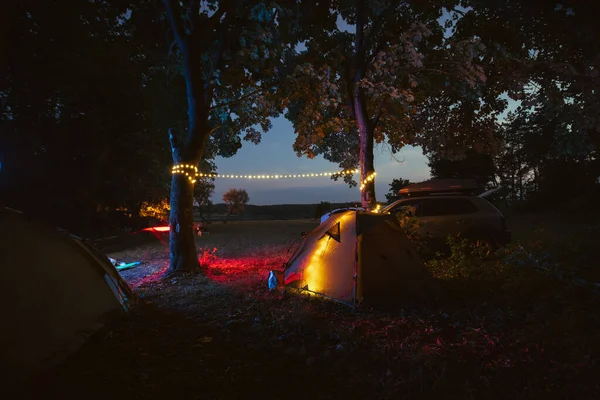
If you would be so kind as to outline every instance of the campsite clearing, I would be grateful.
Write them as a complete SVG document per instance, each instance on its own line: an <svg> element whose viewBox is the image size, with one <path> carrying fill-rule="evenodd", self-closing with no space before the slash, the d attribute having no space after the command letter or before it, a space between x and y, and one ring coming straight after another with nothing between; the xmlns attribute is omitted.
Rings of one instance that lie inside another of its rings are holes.
<svg viewBox="0 0 600 400"><path fill-rule="evenodd" d="M195 398L203 399L246 398L410 398L543 398L550 393L557 398L593 398L599 391L600 319L597 310L597 297L583 292L546 293L544 283L514 288L514 301L462 297L457 301L441 291L426 304L394 313L356 312L343 305L313 297L267 292L266 275L269 270L279 268L287 258L290 241L318 225L308 221L263 221L209 225L209 235L198 238L201 259L205 265L205 274L162 281L158 279L168 264L168 248L157 242L109 256L126 262L142 260L148 264L121 273L145 302L130 316L113 322L97 334L72 357L57 369L37 380L28 388L63 399L75 394L83 398ZM540 282L547 278L540 273Z"/></svg>

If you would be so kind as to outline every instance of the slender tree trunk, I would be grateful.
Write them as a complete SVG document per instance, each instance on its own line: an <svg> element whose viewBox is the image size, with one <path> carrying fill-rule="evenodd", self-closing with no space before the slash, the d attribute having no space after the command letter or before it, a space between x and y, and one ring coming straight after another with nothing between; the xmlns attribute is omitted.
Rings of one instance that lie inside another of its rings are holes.
<svg viewBox="0 0 600 400"><path fill-rule="evenodd" d="M374 127L369 118L366 103L364 92L359 83L366 76L366 69L364 43L364 31L365 19L364 0L356 0L356 22L355 49L355 61L354 102L353 106L360 137L359 162L360 160L360 178L362 184L374 171ZM369 209L376 207L375 183L374 179L369 182L365 182L365 186L361 191L361 199L362 207Z"/></svg>
<svg viewBox="0 0 600 400"><path fill-rule="evenodd" d="M357 123L360 134L360 147L359 151L360 167L360 174L361 182L365 180L368 176L374 172L374 138L373 131L369 125L369 120L359 115L367 113L358 111L363 106L355 106L357 113ZM376 207L375 181L374 179L369 182L366 182L364 187L361 191L361 206L369 209Z"/></svg>
<svg viewBox="0 0 600 400"><path fill-rule="evenodd" d="M110 155L110 148L104 145L104 142L97 151L98 156L93 161L89 175L86 180L86 186L82 186L78 192L78 196L80 203L77 209L81 210L81 216L78 222L78 229L80 229L82 234L87 234L92 231L93 222L97 212L98 203L96 199L98 194L102 173L106 165Z"/></svg>
<svg viewBox="0 0 600 400"><path fill-rule="evenodd" d="M193 184L183 175L172 175L170 202L170 218L169 222L170 230L169 246L170 250L170 265L169 276L180 273L187 272L192 272L199 267L195 243L195 237L193 231Z"/></svg>

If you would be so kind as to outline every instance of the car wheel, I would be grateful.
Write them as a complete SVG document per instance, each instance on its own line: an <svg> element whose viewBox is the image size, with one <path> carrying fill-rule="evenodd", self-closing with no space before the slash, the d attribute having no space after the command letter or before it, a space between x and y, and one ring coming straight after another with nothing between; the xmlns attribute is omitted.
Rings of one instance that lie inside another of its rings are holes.
<svg viewBox="0 0 600 400"><path fill-rule="evenodd" d="M498 248L497 242L491 234L485 234L475 240L475 246L481 249L486 257L496 252Z"/></svg>
<svg viewBox="0 0 600 400"><path fill-rule="evenodd" d="M477 249L481 250L484 255L488 256L496 252L499 247L494 237L489 233L480 232L482 233L474 233L465 235L465 239L467 239L471 245Z"/></svg>

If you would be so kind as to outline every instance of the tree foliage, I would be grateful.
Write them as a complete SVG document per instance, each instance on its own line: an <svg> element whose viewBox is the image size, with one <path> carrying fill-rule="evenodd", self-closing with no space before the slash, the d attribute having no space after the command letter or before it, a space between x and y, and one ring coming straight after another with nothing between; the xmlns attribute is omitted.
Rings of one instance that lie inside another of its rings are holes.
<svg viewBox="0 0 600 400"><path fill-rule="evenodd" d="M464 153L463 157L450 159L448 158L440 158L433 154L429 156L429 165L432 177L441 179L454 178L474 179L479 186L483 187L495 183L496 170L493 156L486 153L479 153L472 149L467 149Z"/></svg>
<svg viewBox="0 0 600 400"><path fill-rule="evenodd" d="M596 179L600 174L598 151L600 143L600 125L597 117L600 105L597 94L599 89L600 47L597 42L587 40L600 34L596 18L600 9L596 2L564 1L525 2L514 0L501 0L492 2L468 2L470 6L456 22L454 37L465 39L476 35L484 46L479 62L486 74L486 83L478 87L475 96L465 97L457 103L446 92L430 97L428 111L416 114L419 124L424 128L418 136L419 141L430 158L434 175L443 175L469 163L465 149L486 155L486 170L491 171L490 159L494 159L496 180L507 188L512 202L536 199L541 203L550 203L597 191ZM513 110L507 114L508 101L514 102ZM569 190L563 190L566 181L570 183ZM462 134L470 130L475 134L470 136Z"/></svg>
<svg viewBox="0 0 600 400"><path fill-rule="evenodd" d="M394 178L389 185L390 187L388 193L385 194L386 199L388 205L395 201L399 199L399 192L402 188L406 187L411 184L410 180L401 178Z"/></svg>
<svg viewBox="0 0 600 400"><path fill-rule="evenodd" d="M475 35L467 38L445 37L445 25L440 22L443 12L458 5L458 1L410 2L393 0L372 2L358 0L337 2L331 5L330 13L324 17L325 36L317 35L306 43L306 49L297 56L298 64L289 82L290 102L286 116L293 122L297 137L294 147L297 152L312 157L319 154L345 168L361 165L361 180L373 172L373 146L387 141L393 151L399 151L404 145L416 143L417 126L413 123L416 114L429 109L429 97L443 91L452 91L453 96L448 96L446 103L452 105L457 103L457 97L470 95L475 87L486 79L478 62L483 46ZM366 185L362 198L363 206L373 206L375 202L374 181ZM331 20L343 21L332 27ZM421 118L428 121L435 116Z"/></svg>
<svg viewBox="0 0 600 400"><path fill-rule="evenodd" d="M197 181L194 187L194 198L197 203L197 207L201 217L203 218L211 212L213 205L211 198L215 188L214 182L211 180L205 179Z"/></svg>
<svg viewBox="0 0 600 400"><path fill-rule="evenodd" d="M159 220L164 221L168 220L170 210L170 206L166 198L159 201L153 202L143 202L140 208L139 216L144 217L151 217Z"/></svg>
<svg viewBox="0 0 600 400"><path fill-rule="evenodd" d="M233 214L241 214L244 210L245 206L249 201L249 195L245 189L239 189L231 188L223 194L222 198L227 207L227 215L229 216Z"/></svg>
<svg viewBox="0 0 600 400"><path fill-rule="evenodd" d="M496 10L481 10L489 16L492 11L498 16L507 19L505 53L518 60L512 62L517 76L507 91L510 97L517 101L519 106L509 114L499 130L503 146L496 158L500 181L510 189L510 200L519 201L536 199L538 204L543 203L547 205L597 191L597 178L600 174L599 148L600 144L600 125L598 117L600 102L597 94L600 87L600 46L596 41L590 42L587 38L600 34L600 30L595 17L600 11L600 6L594 2L567 1L563 2L545 2L533 4L506 1ZM529 20L522 30L514 29L519 20ZM519 42L525 50L519 48Z"/></svg>
<svg viewBox="0 0 600 400"><path fill-rule="evenodd" d="M59 8L53 2L15 1L8 9L7 39L5 43L6 62L1 66L0 91L3 106L0 116L0 150L3 166L0 176L0 185L7 201L32 211L40 207L39 193L43 193L52 212L47 215L61 215L62 223L73 227L75 222L87 223L98 206L139 208L143 201L153 201L164 197L168 190L168 140L161 134L160 117L172 109L166 93L177 88L166 90L162 83L165 78L164 70L160 69L166 49L161 44L164 30L155 17L155 9L150 2L90 2L68 1ZM72 221L65 220L64 216L72 216Z"/></svg>

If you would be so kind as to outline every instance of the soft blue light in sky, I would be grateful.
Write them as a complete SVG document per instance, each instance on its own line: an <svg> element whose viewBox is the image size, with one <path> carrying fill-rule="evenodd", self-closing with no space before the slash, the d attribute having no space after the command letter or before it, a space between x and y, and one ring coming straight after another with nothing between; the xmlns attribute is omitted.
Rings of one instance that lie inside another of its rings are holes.
<svg viewBox="0 0 600 400"><path fill-rule="evenodd" d="M295 137L292 125L285 117L273 119L273 129L264 136L259 146L246 141L237 154L230 158L219 157L215 160L219 174L295 174L339 171L339 166L320 157L309 159L305 157L299 158L292 148ZM257 180L222 178L215 181L215 190L212 202L221 202L222 194L230 188L243 188L248 191L252 205L317 203L321 201L340 202L360 201L359 188L350 188L342 180L334 181L326 177L306 178L267 180ZM430 176L426 158L419 148L407 147L392 157L390 151L384 147L377 147L375 151L376 191L378 199L383 199L393 178L402 178L414 180L424 180Z"/></svg>

